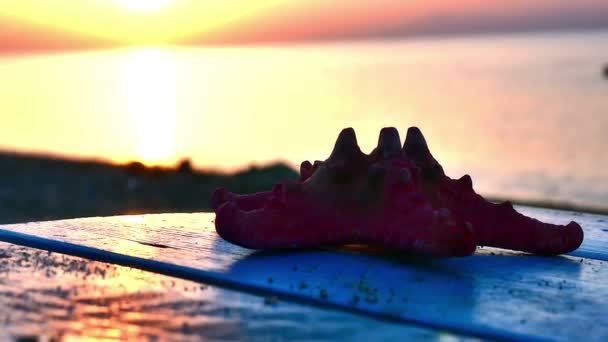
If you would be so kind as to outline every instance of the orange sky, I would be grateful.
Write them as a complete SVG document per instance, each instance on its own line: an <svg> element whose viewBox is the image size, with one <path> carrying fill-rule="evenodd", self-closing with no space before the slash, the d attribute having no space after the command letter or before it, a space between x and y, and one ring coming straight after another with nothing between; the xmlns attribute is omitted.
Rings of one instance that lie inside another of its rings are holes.
<svg viewBox="0 0 608 342"><path fill-rule="evenodd" d="M355 0L343 1L321 0L229 0L223 1L181 0L0 0L0 50L26 50L50 48L72 48L104 45L112 43L153 44L178 42L195 43L242 43L347 38L361 38L373 36L395 36L431 33L463 33L492 31L608 27L608 0L521 0L499 1L475 0Z"/></svg>

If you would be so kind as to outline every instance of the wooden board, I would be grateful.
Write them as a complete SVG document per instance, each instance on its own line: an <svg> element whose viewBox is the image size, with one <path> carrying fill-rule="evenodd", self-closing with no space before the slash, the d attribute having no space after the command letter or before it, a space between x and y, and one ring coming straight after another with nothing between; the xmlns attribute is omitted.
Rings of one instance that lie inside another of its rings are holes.
<svg viewBox="0 0 608 342"><path fill-rule="evenodd" d="M167 341L200 341L201 337L212 340L276 340L277 335L287 340L333 340L337 337L346 340L390 340L395 338L437 340L446 336L456 340L462 337L421 328L369 319L356 315L278 301L271 297L263 298L135 269L8 244L0 242L0 341L23 340L90 340Z"/></svg>
<svg viewBox="0 0 608 342"><path fill-rule="evenodd" d="M364 254L354 249L335 251L310 251L295 253L257 253L228 244L217 237L212 224L213 214L175 214L95 218L3 226L5 230L41 236L137 257L128 260L162 273L176 272L183 276L251 292L271 293L280 297L326 307L350 311L381 318L412 323L487 338L542 340L569 340L579 338L594 340L608 340L608 265L606 261L606 241L600 216L583 214L574 216L586 229L587 239L584 246L576 253L590 258L570 257L539 257L486 248L482 249L473 257L448 259L418 259L394 255ZM568 213L525 208L530 213L547 215L552 223L573 219ZM589 236L598 236L598 241L589 241ZM7 239L7 234L0 232L0 239ZM596 220L591 227L584 222Z"/></svg>

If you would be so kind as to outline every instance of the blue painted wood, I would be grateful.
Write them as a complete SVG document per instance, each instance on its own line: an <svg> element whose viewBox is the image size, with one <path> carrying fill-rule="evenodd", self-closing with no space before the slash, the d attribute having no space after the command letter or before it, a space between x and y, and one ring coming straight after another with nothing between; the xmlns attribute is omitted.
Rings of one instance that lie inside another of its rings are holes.
<svg viewBox="0 0 608 342"><path fill-rule="evenodd" d="M489 248L480 249L474 257L447 259L421 259L385 254L353 247L337 251L310 251L295 253L257 253L231 245L218 238L213 229L213 214L172 214L83 219L5 226L5 230L36 235L161 263L155 271L182 272L186 269L201 276L233 283L248 291L268 291L293 300L395 320L455 331L486 338L541 340L568 340L585 337L590 340L608 340L608 264L601 260L566 257L540 257Z"/></svg>
<svg viewBox="0 0 608 342"><path fill-rule="evenodd" d="M321 295L322 288L317 286L319 290L319 296L311 295L306 292L291 291L295 287L291 285L289 290L279 287L270 286L274 281L273 276L266 279L267 284L258 282L250 282L246 281L252 266L255 270L259 265L240 264L230 277L225 274L181 265L112 252L96 248L0 229L0 241L89 259L104 262L130 267L188 280L199 282L224 288L262 296L274 296L283 300L352 313L357 313L391 322L412 323L418 326L443 330L448 330L458 334L470 335L476 337L506 340L520 340L545 341L539 338L497 329L486 328L479 330L474 327L461 327L457 325L443 324L428 320L392 314L393 313L367 309L353 305L346 305L342 302L330 300ZM270 263L282 269L293 263L289 260L277 259ZM312 254L307 258L314 262L319 262L325 259L323 255ZM307 288L307 284L303 281L297 286L301 289ZM284 278L276 276L277 281L285 282ZM263 261L263 267L268 267L267 263ZM366 296L364 300L369 301Z"/></svg>
<svg viewBox="0 0 608 342"><path fill-rule="evenodd" d="M387 341L438 340L447 338L451 340L467 340L466 337L404 324L391 323L351 314L280 301L272 297L263 298L127 267L58 254L0 242L0 337L0 341L46 340L55 341L121 340L130 341L198 341L202 340L241 341L273 341L278 339L292 341L334 341L338 338L345 341Z"/></svg>

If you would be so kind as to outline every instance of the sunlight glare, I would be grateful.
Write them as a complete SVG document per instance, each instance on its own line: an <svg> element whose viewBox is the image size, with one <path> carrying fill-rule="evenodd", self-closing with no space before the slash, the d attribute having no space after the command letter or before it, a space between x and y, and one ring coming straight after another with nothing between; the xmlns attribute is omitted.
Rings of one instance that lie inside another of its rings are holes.
<svg viewBox="0 0 608 342"><path fill-rule="evenodd" d="M124 73L125 79L124 83L126 87L125 92L128 112L135 140L137 155L143 163L160 163L172 160L175 156L175 122L177 102L175 64L169 52L156 48L134 49L127 58Z"/></svg>
<svg viewBox="0 0 608 342"><path fill-rule="evenodd" d="M167 6L170 0L120 0L120 4L125 8L129 10L141 12L147 12L156 11Z"/></svg>

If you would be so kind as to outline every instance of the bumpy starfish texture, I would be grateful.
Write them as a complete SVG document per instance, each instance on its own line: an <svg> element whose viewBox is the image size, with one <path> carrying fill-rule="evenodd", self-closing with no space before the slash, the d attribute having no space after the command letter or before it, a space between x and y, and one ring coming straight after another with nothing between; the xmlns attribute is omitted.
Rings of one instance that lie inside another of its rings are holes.
<svg viewBox="0 0 608 342"><path fill-rule="evenodd" d="M223 239L238 245L255 249L286 249L337 246L347 244L364 244L380 246L413 254L436 256L464 256L473 253L476 247L475 237L470 225L453 217L447 208L434 207L421 190L422 180L419 170L402 150L398 131L393 128L386 128L381 131L377 148L369 155L362 153L357 144L354 130L349 128L342 131L329 158L325 162L301 163L301 181L295 182L286 181L275 186L272 191L247 195L235 195L222 188L213 194L212 205L216 213L216 230Z"/></svg>
<svg viewBox="0 0 608 342"><path fill-rule="evenodd" d="M368 155L363 154L358 147L354 131L350 128L342 131L329 158L325 162L302 162L300 181L279 183L272 191L246 195L235 195L220 187L213 195L212 205L216 213L216 230L221 237L235 244L254 249L281 249L332 246L355 243L377 245L414 254L437 256L463 256L473 253L477 244L511 249L541 254L560 254L574 250L583 242L582 228L574 222L564 226L543 223L516 212L510 203L492 204L474 192L471 179L468 174L457 180L447 177L439 163L434 159L420 130L412 126L408 131L403 149L396 128L386 128L381 131L377 148Z"/></svg>
<svg viewBox="0 0 608 342"><path fill-rule="evenodd" d="M553 255L566 253L577 249L581 244L584 238L583 230L575 221L565 225L557 225L545 223L526 216L514 210L510 202L505 202L497 204L487 201L473 190L473 185L470 175L465 175L457 180L451 178L445 175L443 169L430 152L424 137L418 128L412 126L407 133L404 149L405 153L420 168L426 192L434 206L448 207L456 218L472 223L479 245L496 247L546 255Z"/></svg>

